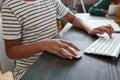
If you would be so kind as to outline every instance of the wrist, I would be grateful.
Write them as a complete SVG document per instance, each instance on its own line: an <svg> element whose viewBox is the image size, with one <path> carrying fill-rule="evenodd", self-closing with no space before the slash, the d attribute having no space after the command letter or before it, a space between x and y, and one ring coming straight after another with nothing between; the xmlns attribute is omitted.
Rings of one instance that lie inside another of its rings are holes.
<svg viewBox="0 0 120 80"><path fill-rule="evenodd" d="M42 40L37 43L38 47L41 52L45 51L45 42L46 41Z"/></svg>

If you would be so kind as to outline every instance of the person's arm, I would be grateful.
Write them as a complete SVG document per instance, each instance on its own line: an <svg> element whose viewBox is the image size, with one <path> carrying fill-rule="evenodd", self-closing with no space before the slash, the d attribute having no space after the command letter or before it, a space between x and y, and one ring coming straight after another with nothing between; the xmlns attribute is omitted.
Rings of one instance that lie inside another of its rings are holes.
<svg viewBox="0 0 120 80"><path fill-rule="evenodd" d="M90 15L101 16L105 16L107 14L109 6L111 2L111 0L100 0L100 1L93 5L89 10Z"/></svg>
<svg viewBox="0 0 120 80"><path fill-rule="evenodd" d="M52 39L41 40L41 41L25 45L23 45L21 44L19 39L17 40L3 40L5 41L5 45L7 56L12 59L17 59L29 57L39 52L46 51L50 52L51 53L55 54L63 58L73 59L71 58L73 57L65 53L62 49L63 48L67 50L73 54L73 55L77 55L73 50L68 47L70 47L75 48L73 49L79 50L76 46L69 42L64 40Z"/></svg>
<svg viewBox="0 0 120 80"><path fill-rule="evenodd" d="M47 51L54 54L64 58L72 59L72 56L71 56L67 54L64 53L66 52L61 49L63 48L70 52L74 55L76 55L75 51L74 51L68 47L71 47L77 50L79 50L76 46L71 43L67 41L55 39L47 39L41 40L37 42L27 44L23 44L21 43L22 37L21 32L22 34L22 26L20 22L14 13L9 6L5 5L2 8L2 16L3 36L2 34L5 43L6 53L7 54L9 58L14 59L19 59L29 57L33 55L43 51Z"/></svg>
<svg viewBox="0 0 120 80"><path fill-rule="evenodd" d="M39 52L43 50L41 49L37 42L32 44L27 45L23 45L20 43L20 39L16 39L18 40L4 40L5 44L5 47L7 55L9 58L16 59L28 57L33 55L34 54Z"/></svg>
<svg viewBox="0 0 120 80"><path fill-rule="evenodd" d="M63 17L67 20L67 21L73 24L73 26L84 30L87 32L89 33L87 34L93 35L98 34L102 34L106 32L110 37L110 38L113 36L111 36L114 31L114 30L111 25L107 24L109 25L104 26L100 26L97 28L91 29L89 25L88 25L80 19L76 17L73 13L69 12Z"/></svg>

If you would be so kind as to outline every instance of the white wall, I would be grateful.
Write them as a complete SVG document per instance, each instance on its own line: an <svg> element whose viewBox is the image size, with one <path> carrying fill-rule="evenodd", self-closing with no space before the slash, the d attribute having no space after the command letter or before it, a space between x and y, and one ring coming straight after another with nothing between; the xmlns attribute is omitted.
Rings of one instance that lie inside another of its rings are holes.
<svg viewBox="0 0 120 80"><path fill-rule="evenodd" d="M4 46L4 42L2 38L2 27L1 14L0 16L0 61L3 73L4 72L5 72L9 70L11 70L12 72L13 68L13 60L8 59L8 57L6 55Z"/></svg>

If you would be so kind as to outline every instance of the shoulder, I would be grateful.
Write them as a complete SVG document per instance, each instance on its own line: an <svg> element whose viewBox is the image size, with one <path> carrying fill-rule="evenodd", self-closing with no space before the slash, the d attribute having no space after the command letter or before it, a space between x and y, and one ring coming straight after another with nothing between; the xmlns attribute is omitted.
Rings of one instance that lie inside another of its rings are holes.
<svg viewBox="0 0 120 80"><path fill-rule="evenodd" d="M19 4L20 0L5 0L5 2L3 3L1 12L3 12L7 10L7 11L12 12L14 11L12 9L17 5L18 5L18 2ZM15 4L16 2L17 4Z"/></svg>

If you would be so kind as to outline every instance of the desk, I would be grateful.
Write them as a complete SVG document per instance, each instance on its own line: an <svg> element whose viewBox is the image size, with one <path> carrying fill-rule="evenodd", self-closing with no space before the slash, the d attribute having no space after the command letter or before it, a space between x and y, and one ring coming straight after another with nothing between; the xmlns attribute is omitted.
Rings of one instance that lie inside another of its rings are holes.
<svg viewBox="0 0 120 80"><path fill-rule="evenodd" d="M26 73L21 80L120 80L120 59L116 60L118 61L114 61L109 57L93 55L84 54L81 59L72 59L74 60L63 59L54 55L50 54L46 52L45 53L41 55L39 59L31 66L30 67ZM69 26L69 30L68 27L64 28L61 34L61 36L62 38L71 42L80 48L82 52L86 48L94 41L96 37L95 36L93 37L89 36L85 31L74 28ZM63 31L66 30L67 32Z"/></svg>

